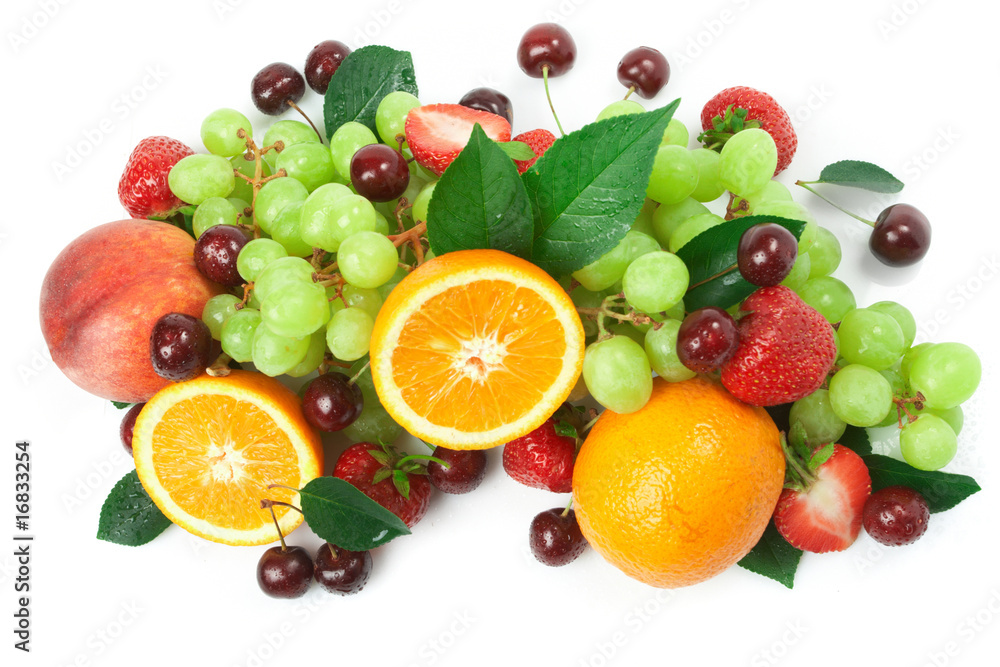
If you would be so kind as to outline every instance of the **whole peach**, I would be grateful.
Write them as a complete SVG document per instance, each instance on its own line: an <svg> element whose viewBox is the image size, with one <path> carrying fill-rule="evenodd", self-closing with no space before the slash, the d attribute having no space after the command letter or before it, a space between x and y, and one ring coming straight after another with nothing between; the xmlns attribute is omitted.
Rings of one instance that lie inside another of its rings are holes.
<svg viewBox="0 0 1000 667"><path fill-rule="evenodd" d="M145 220L120 220L95 227L70 243L53 262L42 284L40 303L41 328L53 360L69 379L90 393L110 400L133 403L145 401L169 382L154 373L150 360L149 341L153 325L160 316L170 312L178 312L200 317L206 301L213 296L225 292L225 288L208 280L197 270L193 259L194 239L182 230L167 223Z"/></svg>

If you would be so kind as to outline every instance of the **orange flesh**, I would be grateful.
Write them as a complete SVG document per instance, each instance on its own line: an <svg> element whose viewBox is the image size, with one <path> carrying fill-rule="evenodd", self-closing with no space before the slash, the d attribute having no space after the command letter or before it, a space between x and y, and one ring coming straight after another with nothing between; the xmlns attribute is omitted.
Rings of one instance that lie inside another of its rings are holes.
<svg viewBox="0 0 1000 667"><path fill-rule="evenodd" d="M405 323L392 359L393 378L405 402L433 424L468 432L485 432L515 421L520 418L542 399L544 389L552 385L562 371L567 335L552 306L535 291L501 280L479 280L451 288L425 302Z"/></svg>
<svg viewBox="0 0 1000 667"><path fill-rule="evenodd" d="M165 412L152 435L153 463L157 477L174 502L193 517L213 523L222 523L238 530L253 530L272 522L270 512L260 508L260 500L266 498L288 502L295 493L285 489L267 489L269 484L281 484L295 488L299 485L299 466L297 454L291 442L270 416L253 404L222 395L202 395L176 403ZM290 509L278 505L274 510L279 519Z"/></svg>

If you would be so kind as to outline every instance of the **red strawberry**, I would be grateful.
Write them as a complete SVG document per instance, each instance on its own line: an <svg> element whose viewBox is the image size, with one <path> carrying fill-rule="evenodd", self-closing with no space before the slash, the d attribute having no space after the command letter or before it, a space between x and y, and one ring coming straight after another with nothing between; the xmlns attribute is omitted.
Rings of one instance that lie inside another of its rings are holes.
<svg viewBox="0 0 1000 667"><path fill-rule="evenodd" d="M417 163L426 169L438 175L442 174L469 141L474 126L477 122L490 138L499 142L511 141L511 127L506 119L491 113L454 104L438 104L419 107L410 111L405 122L405 134L407 143Z"/></svg>
<svg viewBox="0 0 1000 667"><path fill-rule="evenodd" d="M706 104L702 111L701 120L704 133L698 138L709 148L719 150L728 138L741 129L759 127L768 132L777 145L778 159L775 175L787 168L796 152L797 137L787 113L769 94L744 86L738 86L721 91Z"/></svg>
<svg viewBox="0 0 1000 667"><path fill-rule="evenodd" d="M799 458L799 464L787 466L786 485L779 498L773 517L777 530L794 548L817 553L842 551L854 543L862 527L863 509L871 491L871 478L865 463L854 451L838 444L821 447L807 461L798 453L786 450L786 456Z"/></svg>
<svg viewBox="0 0 1000 667"><path fill-rule="evenodd" d="M739 344L733 357L722 367L722 384L735 396L746 403L757 406L769 406L793 402L811 394L823 384L835 361L836 351L832 328L818 312L804 302L789 288L780 285L759 289L749 296L740 307L741 316L738 321Z"/></svg>
<svg viewBox="0 0 1000 667"><path fill-rule="evenodd" d="M426 475L426 468L423 464L408 457L401 457L391 446L362 442L349 447L339 456L332 475L349 482L378 503L395 514L410 528L414 525L427 513L432 487Z"/></svg>
<svg viewBox="0 0 1000 667"><path fill-rule="evenodd" d="M181 159L195 153L191 148L177 140L164 136L153 136L141 140L130 156L119 182L118 193L121 203L131 217L140 219L149 218L165 218L185 204L171 192L167 180L170 169Z"/></svg>
<svg viewBox="0 0 1000 667"><path fill-rule="evenodd" d="M574 413L572 407L564 406L538 428L528 434L507 443L504 448L502 459L504 469L511 478L527 486L559 493L571 492L574 461L577 450L576 430L572 424Z"/></svg>
<svg viewBox="0 0 1000 667"><path fill-rule="evenodd" d="M526 161L514 160L520 174L522 174L530 168L548 149L555 142L556 138L550 131L543 129L538 129L523 133L513 138L513 141L518 141L527 144L534 152L536 157Z"/></svg>

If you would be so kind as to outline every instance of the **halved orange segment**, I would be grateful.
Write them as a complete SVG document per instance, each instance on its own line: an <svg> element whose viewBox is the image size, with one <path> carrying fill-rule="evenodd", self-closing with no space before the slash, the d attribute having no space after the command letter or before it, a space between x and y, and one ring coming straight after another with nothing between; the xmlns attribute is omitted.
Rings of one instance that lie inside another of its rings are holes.
<svg viewBox="0 0 1000 667"><path fill-rule="evenodd" d="M376 320L370 350L373 378L380 400L392 417L411 433L430 443L454 449L482 449L499 445L534 430L549 417L568 396L580 374L585 346L582 324L571 300L559 284L538 267L504 252L489 250L471 250L448 253L427 262L405 278L390 294Z"/></svg>
<svg viewBox="0 0 1000 667"><path fill-rule="evenodd" d="M299 505L298 493L284 488L267 489L273 483L296 489L322 474L323 454L319 436L303 418L298 397L278 381L259 373L234 371L227 377L202 376L187 382L172 384L160 391L142 408L133 431L133 449L138 477L156 505L174 523L203 538L233 545L257 545L279 539L270 511L259 507L263 498ZM282 505L274 507L283 535L292 531L303 521L300 513Z"/></svg>

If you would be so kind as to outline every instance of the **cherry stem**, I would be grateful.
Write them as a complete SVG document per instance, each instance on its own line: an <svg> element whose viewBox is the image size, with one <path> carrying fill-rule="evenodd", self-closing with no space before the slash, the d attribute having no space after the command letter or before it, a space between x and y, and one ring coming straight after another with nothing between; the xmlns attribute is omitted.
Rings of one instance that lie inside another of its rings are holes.
<svg viewBox="0 0 1000 667"><path fill-rule="evenodd" d="M370 358L365 364L354 376L349 379L348 383L353 385L364 373L370 369Z"/></svg>
<svg viewBox="0 0 1000 667"><path fill-rule="evenodd" d="M636 91L636 87L634 85L629 87L625 96L623 99L628 100L632 94Z"/></svg>
<svg viewBox="0 0 1000 667"><path fill-rule="evenodd" d="M261 501L262 507L266 507L270 512L278 534L281 545L282 552L285 552L287 549L283 534L278 523L273 507L273 502L267 499Z"/></svg>
<svg viewBox="0 0 1000 667"><path fill-rule="evenodd" d="M556 112L550 93L548 79L549 65L543 65L542 74L543 72L543 80L547 99L554 118L561 135L565 137L565 133Z"/></svg>
<svg viewBox="0 0 1000 667"><path fill-rule="evenodd" d="M305 112L292 100L288 100L287 104L294 109L301 115L302 115L312 128L315 132L319 138L322 145L323 141L323 137L313 122Z"/></svg>
<svg viewBox="0 0 1000 667"><path fill-rule="evenodd" d="M805 189L818 197L830 205L853 218L872 227L874 227L876 223L859 216L835 203L820 193L815 189L809 186L809 183L818 183L818 181L808 182L798 180L795 184Z"/></svg>
<svg viewBox="0 0 1000 667"><path fill-rule="evenodd" d="M561 513L561 517L565 518L571 510L573 506L573 500L572 495L570 499L570 500L564 511Z"/></svg>
<svg viewBox="0 0 1000 667"><path fill-rule="evenodd" d="M595 425L598 420L600 415L594 417L583 426L580 433L586 433Z"/></svg>

